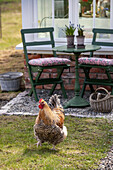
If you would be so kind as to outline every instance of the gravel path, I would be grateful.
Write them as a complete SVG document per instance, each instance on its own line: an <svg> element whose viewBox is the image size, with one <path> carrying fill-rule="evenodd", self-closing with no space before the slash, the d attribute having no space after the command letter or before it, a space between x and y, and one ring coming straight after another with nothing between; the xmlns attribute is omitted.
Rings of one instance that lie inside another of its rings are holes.
<svg viewBox="0 0 113 170"><path fill-rule="evenodd" d="M0 114L24 114L33 115L37 115L39 111L38 104L39 103L35 101L33 95L32 97L28 96L28 91L24 91L24 92L18 94L16 98L14 98L4 106L2 108L1 106ZM83 108L71 108L65 109L65 114L68 115L76 116L81 117L101 117L108 118L112 120L113 120L113 112L109 113L102 113L96 112L90 107L87 107ZM67 91L68 99L64 99L62 95L61 96L61 91L57 90L59 91L55 91L56 94L60 95L61 104L63 105L70 99L74 96L74 95L73 91ZM49 95L49 91L47 90L37 90L37 92L40 100L40 98L42 98L48 102L50 97ZM85 95L86 100L90 100L88 98L90 94L87 92Z"/></svg>
<svg viewBox="0 0 113 170"><path fill-rule="evenodd" d="M8 103L8 101L6 100L0 100L0 110L1 108L1 107Z"/></svg>
<svg viewBox="0 0 113 170"><path fill-rule="evenodd" d="M37 103L34 99L34 97L29 97L28 95L28 91L25 91L23 92L16 96L18 97L12 99L12 100L7 103L7 101L0 101L0 108L1 106L0 114L3 115L24 115L37 115L39 110L38 105L38 101ZM65 115L70 115L80 117L102 117L107 118L113 121L113 111L110 113L101 113L95 112L91 107L88 107L84 108L71 108L65 109ZM107 157L102 159L100 162L100 164L98 170L113 170L113 145L107 155ZM45 90L37 90L37 92L40 100L40 98L42 98L46 100L48 103L49 99L49 91ZM64 106L65 102L74 96L74 95L73 91L67 91L68 99L64 99L61 94L61 91L55 91L55 93L61 95L60 98L62 106L63 104ZM88 97L90 94L87 92L85 96L86 100L89 100Z"/></svg>
<svg viewBox="0 0 113 170"><path fill-rule="evenodd" d="M106 157L102 159L100 164L98 170L113 170L113 146L112 146Z"/></svg>

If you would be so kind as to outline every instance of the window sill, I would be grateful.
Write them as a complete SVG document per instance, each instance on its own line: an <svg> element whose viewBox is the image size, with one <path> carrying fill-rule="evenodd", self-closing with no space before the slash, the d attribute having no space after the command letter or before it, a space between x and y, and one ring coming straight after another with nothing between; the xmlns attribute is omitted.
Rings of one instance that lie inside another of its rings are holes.
<svg viewBox="0 0 113 170"><path fill-rule="evenodd" d="M29 47L29 52L31 53L46 54L52 54L52 49L50 45L46 46L48 45L44 46L45 45L38 47L34 46L36 47ZM99 50L94 52L96 53L93 54L98 55L113 55L113 47L105 47L104 46ZM23 50L23 46L21 42L20 45L19 43L16 47L17 50ZM61 42L63 43L55 43L55 47L56 46L66 45L66 42ZM84 55L88 55L90 53L84 53ZM88 42L85 44L91 44L91 41L90 43ZM63 53L57 53L60 54L65 54ZM67 53L66 54L67 56Z"/></svg>

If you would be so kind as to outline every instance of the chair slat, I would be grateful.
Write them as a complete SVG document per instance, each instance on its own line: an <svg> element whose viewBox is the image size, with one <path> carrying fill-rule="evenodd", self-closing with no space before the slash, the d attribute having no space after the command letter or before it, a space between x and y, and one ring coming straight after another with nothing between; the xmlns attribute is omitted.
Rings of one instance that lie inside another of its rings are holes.
<svg viewBox="0 0 113 170"><path fill-rule="evenodd" d="M98 33L109 34L113 34L113 29L99 29L95 28L91 31L93 31L93 33Z"/></svg>
<svg viewBox="0 0 113 170"><path fill-rule="evenodd" d="M54 28L53 27L49 27L47 28L38 28L26 29L22 29L21 32L23 34L27 34L34 33L32 34L36 33L40 33L53 32L54 30Z"/></svg>
<svg viewBox="0 0 113 170"><path fill-rule="evenodd" d="M51 44L52 45L53 44L52 41L43 41L37 42L39 41L36 41L32 42L26 42L25 45L28 46L32 46L45 45L50 45Z"/></svg>
<svg viewBox="0 0 113 170"><path fill-rule="evenodd" d="M94 45L105 46L113 46L113 43L111 42L95 42L97 41L91 43Z"/></svg>

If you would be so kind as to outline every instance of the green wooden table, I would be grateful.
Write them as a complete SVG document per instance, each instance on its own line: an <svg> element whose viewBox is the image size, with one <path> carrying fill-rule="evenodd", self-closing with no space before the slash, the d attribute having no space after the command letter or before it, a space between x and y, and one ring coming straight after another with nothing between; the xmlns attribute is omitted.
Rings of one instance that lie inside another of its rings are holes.
<svg viewBox="0 0 113 170"><path fill-rule="evenodd" d="M60 52L69 53L73 53L75 57L75 79L76 77L75 86L75 97L70 100L65 104L64 108L73 107L82 107L89 106L89 102L87 102L84 98L80 97L80 90L79 79L78 64L78 59L81 53L88 52L90 52L98 50L102 47L94 45L93 45L86 45L85 48L79 49L75 46L75 48L67 48L67 46L60 46L53 48L53 51Z"/></svg>

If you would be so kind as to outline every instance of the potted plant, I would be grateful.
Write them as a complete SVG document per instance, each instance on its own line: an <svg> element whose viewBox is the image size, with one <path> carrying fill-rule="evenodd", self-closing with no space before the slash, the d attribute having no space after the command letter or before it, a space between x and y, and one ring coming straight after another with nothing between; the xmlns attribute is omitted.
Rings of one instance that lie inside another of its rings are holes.
<svg viewBox="0 0 113 170"><path fill-rule="evenodd" d="M81 27L80 24L78 26L77 24L78 34L76 37L77 39L77 48L84 48L85 47L84 42L85 35L84 37L83 32L84 32L83 28L84 26Z"/></svg>
<svg viewBox="0 0 113 170"><path fill-rule="evenodd" d="M75 35L74 34L76 27L75 28L73 23L72 25L70 21L69 28L66 24L65 27L66 27L64 31L66 35L67 39L67 48L74 48L75 47L74 42L74 37Z"/></svg>

